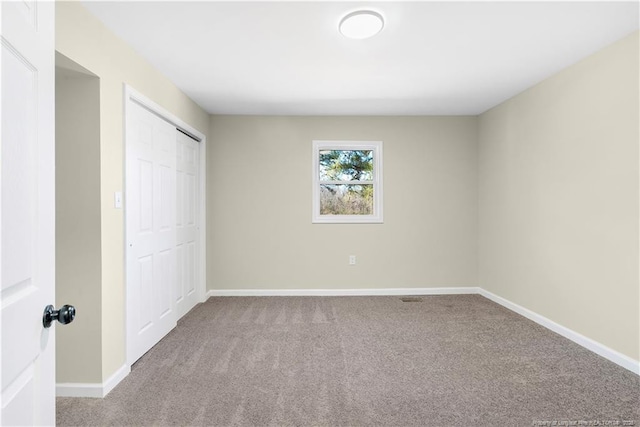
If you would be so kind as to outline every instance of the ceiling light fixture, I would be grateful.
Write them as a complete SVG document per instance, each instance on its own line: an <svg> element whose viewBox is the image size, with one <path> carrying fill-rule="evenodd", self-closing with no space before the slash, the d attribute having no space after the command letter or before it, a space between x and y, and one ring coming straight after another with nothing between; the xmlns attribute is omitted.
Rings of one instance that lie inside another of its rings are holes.
<svg viewBox="0 0 640 427"><path fill-rule="evenodd" d="M339 32L346 37L354 39L365 39L373 36L379 33L384 28L384 20L381 14L373 11L365 10L361 10L350 13L343 17L339 24Z"/></svg>

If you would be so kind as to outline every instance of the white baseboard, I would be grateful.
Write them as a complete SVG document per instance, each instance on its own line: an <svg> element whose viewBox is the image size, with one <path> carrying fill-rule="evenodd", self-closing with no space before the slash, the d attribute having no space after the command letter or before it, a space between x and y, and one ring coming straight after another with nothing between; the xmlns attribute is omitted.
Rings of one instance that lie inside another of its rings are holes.
<svg viewBox="0 0 640 427"><path fill-rule="evenodd" d="M78 397L103 398L119 383L130 373L130 367L125 364L120 368L103 383L60 383L56 384L56 397Z"/></svg>
<svg viewBox="0 0 640 427"><path fill-rule="evenodd" d="M243 289L209 290L206 297L235 296L380 296L403 295L438 295L461 294L478 294L478 287L439 287L437 288L380 288L358 289Z"/></svg>
<svg viewBox="0 0 640 427"><path fill-rule="evenodd" d="M640 364L639 362L583 335L576 332L532 311L483 289L479 287L479 294L533 321L599 355L640 376Z"/></svg>

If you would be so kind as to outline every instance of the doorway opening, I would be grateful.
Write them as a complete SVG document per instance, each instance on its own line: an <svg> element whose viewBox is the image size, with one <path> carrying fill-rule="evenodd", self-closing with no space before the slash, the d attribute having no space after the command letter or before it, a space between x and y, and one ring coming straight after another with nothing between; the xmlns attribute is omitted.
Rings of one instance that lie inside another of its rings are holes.
<svg viewBox="0 0 640 427"><path fill-rule="evenodd" d="M60 53L56 51L55 86L55 182L56 192L55 209L56 259L55 264L56 278L56 307L70 303L76 307L78 315L77 320L63 328L56 328L56 384L102 383L101 298L102 275L101 252L100 155L100 79L94 74Z"/></svg>

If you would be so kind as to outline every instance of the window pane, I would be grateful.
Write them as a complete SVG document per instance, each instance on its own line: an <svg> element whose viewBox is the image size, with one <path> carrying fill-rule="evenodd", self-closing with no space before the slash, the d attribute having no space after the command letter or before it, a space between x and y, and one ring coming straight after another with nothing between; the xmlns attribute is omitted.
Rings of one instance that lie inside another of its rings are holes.
<svg viewBox="0 0 640 427"><path fill-rule="evenodd" d="M354 180L365 181L369 181L373 180L373 150L319 150L319 168L321 181L350 181Z"/></svg>
<svg viewBox="0 0 640 427"><path fill-rule="evenodd" d="M373 185L320 185L320 215L373 215Z"/></svg>

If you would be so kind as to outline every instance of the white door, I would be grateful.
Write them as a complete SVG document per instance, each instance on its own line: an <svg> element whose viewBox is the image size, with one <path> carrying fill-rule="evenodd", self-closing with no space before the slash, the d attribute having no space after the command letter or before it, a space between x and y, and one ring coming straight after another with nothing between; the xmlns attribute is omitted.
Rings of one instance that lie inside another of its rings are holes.
<svg viewBox="0 0 640 427"><path fill-rule="evenodd" d="M177 190L176 245L177 267L176 298L176 307L178 318L182 317L198 303L197 283L198 277L198 243L199 177L199 142L177 130L176 162L177 174Z"/></svg>
<svg viewBox="0 0 640 427"><path fill-rule="evenodd" d="M175 251L176 241L176 127L132 101L128 101L126 124L126 191L127 277L127 299L128 363L132 364L161 339L176 325L175 303L176 261Z"/></svg>
<svg viewBox="0 0 640 427"><path fill-rule="evenodd" d="M54 138L54 3L29 1L11 2L1 1L1 25L1 179L1 265L1 388L1 425L55 425L55 327L43 328L42 317L45 306L55 302L55 278Z"/></svg>

